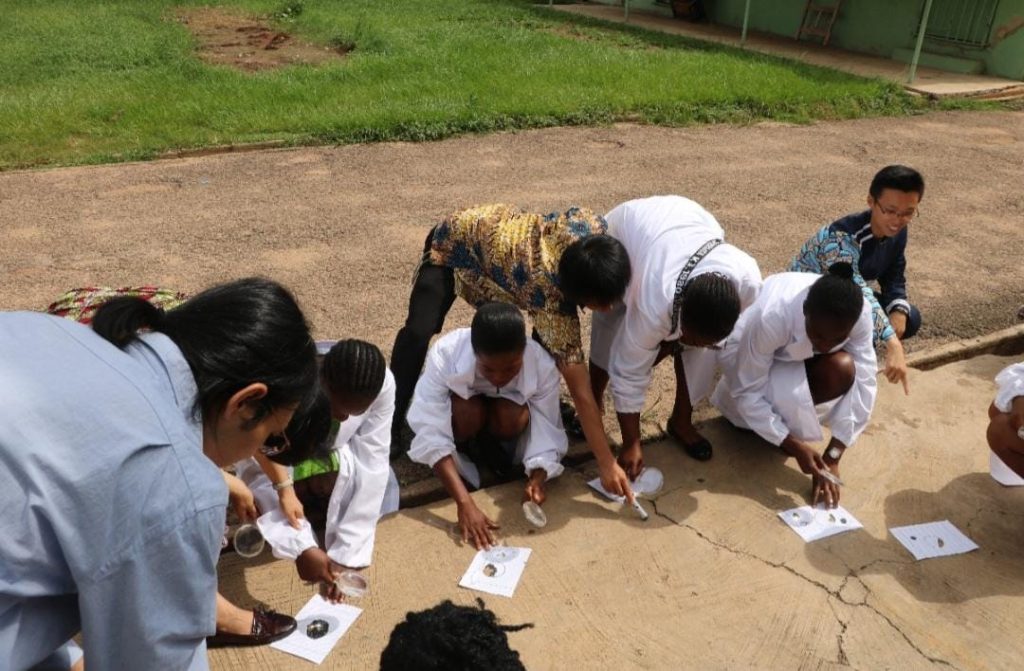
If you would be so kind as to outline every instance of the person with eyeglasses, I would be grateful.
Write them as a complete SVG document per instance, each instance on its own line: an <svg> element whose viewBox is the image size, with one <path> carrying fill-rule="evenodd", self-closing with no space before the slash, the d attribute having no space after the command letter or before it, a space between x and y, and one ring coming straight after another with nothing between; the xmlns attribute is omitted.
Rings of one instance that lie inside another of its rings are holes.
<svg viewBox="0 0 1024 671"><path fill-rule="evenodd" d="M93 328L41 313L0 313L0 507L6 512L0 524L0 645L8 669L26 669L45 663L81 631L87 669L207 669L206 639L215 629L216 571L228 498L220 468L257 452L270 435L283 431L298 408L307 403L317 382L315 347L303 312L289 291L271 280L251 278L211 287L167 312L138 297L121 297L106 303L96 312Z"/></svg>
<svg viewBox="0 0 1024 671"><path fill-rule="evenodd" d="M713 349L728 336L741 312L754 302L761 284L761 273L754 258L724 241L725 231L711 213L690 199L671 195L632 200L615 207L605 217L609 235L623 243L634 271L623 299L608 311L593 314L591 342L590 373L594 396L600 403L609 384L622 435L619 461L631 479L635 479L644 466L640 437L640 417L655 365L671 355L676 377L675 400L666 430L692 458L703 461L712 458L712 446L692 425L692 407L711 392L717 365Z"/></svg>
<svg viewBox="0 0 1024 671"><path fill-rule="evenodd" d="M872 180L867 198L867 210L841 218L821 229L805 243L788 267L789 271L821 273L836 262L849 262L855 270L854 280L861 288L873 311L875 346L885 346L884 374L890 383L902 383L905 393L909 393L903 340L913 337L921 327L922 319L919 309L909 302L905 277L908 224L919 216L919 207L924 191L924 179L918 171L904 165L889 165L880 170ZM878 290L872 288L869 282L877 282Z"/></svg>

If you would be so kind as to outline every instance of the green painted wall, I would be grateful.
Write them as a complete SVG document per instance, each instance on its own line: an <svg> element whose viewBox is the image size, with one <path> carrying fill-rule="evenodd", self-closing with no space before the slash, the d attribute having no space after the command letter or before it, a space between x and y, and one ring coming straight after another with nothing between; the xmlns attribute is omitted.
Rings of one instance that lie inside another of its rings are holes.
<svg viewBox="0 0 1024 671"><path fill-rule="evenodd" d="M838 48L890 58L896 49L913 49L924 0L846 0L832 32L831 45ZM923 48L925 52L983 62L985 73L1024 81L1024 0L1001 0L996 13L990 47L982 49L960 47L944 42L926 39ZM795 35L803 14L805 0L751 0L750 29L790 37ZM712 22L739 28L742 24L746 0L704 0L708 17ZM671 14L666 6L653 0L631 0L630 9ZM597 0L606 4L621 5L621 0Z"/></svg>

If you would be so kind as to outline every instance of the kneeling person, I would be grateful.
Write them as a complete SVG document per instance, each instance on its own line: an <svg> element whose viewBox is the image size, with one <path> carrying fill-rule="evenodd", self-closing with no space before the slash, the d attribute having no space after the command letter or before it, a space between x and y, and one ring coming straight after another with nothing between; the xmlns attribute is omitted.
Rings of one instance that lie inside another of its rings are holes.
<svg viewBox="0 0 1024 671"><path fill-rule="evenodd" d="M741 316L719 357L724 374L710 400L735 427L752 430L796 459L802 471L813 476L813 503L823 500L830 508L838 504L839 488L824 471L839 477L839 460L867 426L875 401L877 365L872 340L872 311L852 277L853 271L848 263L837 263L823 276L806 273L781 273L767 278L755 303ZM821 455L808 443L823 440L819 416L829 425L833 437Z"/></svg>
<svg viewBox="0 0 1024 671"><path fill-rule="evenodd" d="M478 469L464 452L472 438L484 450L503 451L486 455L524 465L528 480L524 497L541 505L545 499L545 481L562 473L561 459L568 448L559 410L559 374L554 360L536 341L526 339L525 322L519 310L507 303L486 303L477 310L470 329L457 329L438 340L429 352L422 377L418 380L407 418L414 434L409 454L411 460L431 466L458 505L458 517L463 539L478 548L490 548L497 525L483 514L469 496L461 477L475 487L480 485Z"/></svg>
<svg viewBox="0 0 1024 671"><path fill-rule="evenodd" d="M1018 363L1003 369L995 378L998 388L996 397L989 409L990 424L987 430L988 443L993 453L1007 466L1019 476L1024 478L1024 363Z"/></svg>

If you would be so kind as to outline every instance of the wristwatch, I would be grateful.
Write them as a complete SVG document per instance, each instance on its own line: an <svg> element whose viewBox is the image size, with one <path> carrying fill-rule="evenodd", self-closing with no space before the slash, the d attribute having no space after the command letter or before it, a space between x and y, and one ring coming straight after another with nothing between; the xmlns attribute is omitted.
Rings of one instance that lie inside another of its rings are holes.
<svg viewBox="0 0 1024 671"><path fill-rule="evenodd" d="M841 457L843 453L843 449L838 446L832 446L826 451L826 455L830 460L838 462Z"/></svg>

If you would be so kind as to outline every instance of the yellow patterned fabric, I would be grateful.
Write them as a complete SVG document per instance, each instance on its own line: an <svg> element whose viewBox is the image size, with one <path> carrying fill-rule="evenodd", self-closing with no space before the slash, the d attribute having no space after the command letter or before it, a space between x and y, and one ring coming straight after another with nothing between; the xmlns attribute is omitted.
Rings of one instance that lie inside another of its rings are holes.
<svg viewBox="0 0 1024 671"><path fill-rule="evenodd" d="M456 293L474 306L493 300L509 302L527 312L542 344L560 363L584 363L578 307L564 299L558 285L558 264L565 249L574 242L588 236L606 233L607 225L603 218L587 209L575 208L546 215L526 212L512 205L492 204L462 210L445 219L434 230L429 260L431 264L453 268L456 281Z"/></svg>

